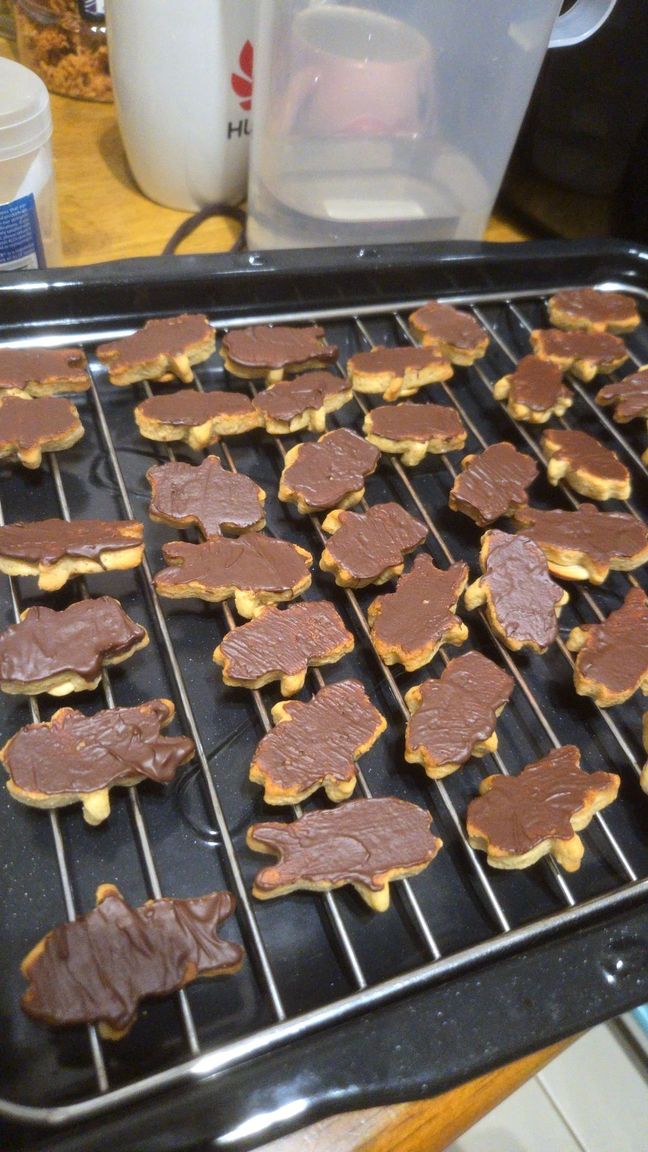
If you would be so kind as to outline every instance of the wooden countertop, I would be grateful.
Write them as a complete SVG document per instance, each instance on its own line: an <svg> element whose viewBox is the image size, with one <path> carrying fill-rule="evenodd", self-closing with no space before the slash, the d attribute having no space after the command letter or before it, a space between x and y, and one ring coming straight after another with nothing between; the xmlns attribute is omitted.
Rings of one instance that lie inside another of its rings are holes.
<svg viewBox="0 0 648 1152"><path fill-rule="evenodd" d="M53 147L64 265L77 265L129 257L159 255L174 232L190 213L164 207L144 197L131 178L117 126L114 105L94 103L51 94L51 103L54 127ZM238 234L239 225L227 218L215 217L206 221L178 247L178 253L228 251ZM495 241L521 240L528 237L513 222L498 213L491 220L484 238ZM16 59L15 45L0 36L0 54Z"/></svg>
<svg viewBox="0 0 648 1152"><path fill-rule="evenodd" d="M90 103L52 95L51 99L54 124L53 146L64 264L75 265L127 257L159 255L174 232L190 214L161 206L143 196L130 175L115 118L114 106ZM179 246L178 253L228 251L238 234L239 226L228 218L214 217L204 222L197 231ZM493 216L487 228L486 239L499 241L524 239L523 233L502 216Z"/></svg>
<svg viewBox="0 0 648 1152"><path fill-rule="evenodd" d="M97 104L51 95L54 126L53 147L64 265L77 265L129 257L159 255L172 234L189 214L160 206L141 195L128 170L112 104ZM438 1152L552 1059L565 1046L559 1044L429 1101L370 1109L332 1117L265 1146L263 1152L302 1152L312 1148L320 1152ZM230 248L238 233L238 225L227 218L210 218L180 246L179 252L222 252ZM511 221L500 215L493 215L484 238L496 241L515 241L527 238ZM15 57L14 46L0 37L0 55Z"/></svg>

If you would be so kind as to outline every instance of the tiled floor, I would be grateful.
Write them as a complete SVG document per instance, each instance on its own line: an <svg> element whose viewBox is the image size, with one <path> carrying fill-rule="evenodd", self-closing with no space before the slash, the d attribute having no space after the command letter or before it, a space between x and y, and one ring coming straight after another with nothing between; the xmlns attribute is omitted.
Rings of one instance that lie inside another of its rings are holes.
<svg viewBox="0 0 648 1152"><path fill-rule="evenodd" d="M484 1118L449 1148L446 1152L648 1152L648 1047L641 1053L641 1043L633 1040L623 1024L612 1023L597 1027L576 1042L539 1074ZM632 1030L640 1042L643 1034L632 1021Z"/></svg>

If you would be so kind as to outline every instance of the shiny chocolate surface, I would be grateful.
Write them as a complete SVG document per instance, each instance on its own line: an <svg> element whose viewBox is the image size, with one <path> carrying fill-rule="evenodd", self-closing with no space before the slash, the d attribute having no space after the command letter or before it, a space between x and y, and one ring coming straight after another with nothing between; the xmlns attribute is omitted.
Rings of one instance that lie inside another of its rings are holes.
<svg viewBox="0 0 648 1152"><path fill-rule="evenodd" d="M292 823L265 823L253 825L248 834L280 857L277 863L261 869L254 879L255 888L265 893L303 884L320 885L357 884L376 891L382 887L390 872L424 865L433 859L441 844L430 831L431 814L409 802L389 797L377 799L363 799L347 802L334 809L312 811Z"/></svg>
<svg viewBox="0 0 648 1152"><path fill-rule="evenodd" d="M167 700L157 699L131 708L109 708L88 716L72 708L64 708L57 711L50 722L30 724L19 730L2 751L2 759L16 786L25 792L54 796L67 793L87 793L111 786L126 777L141 776L160 782L167 782L173 778L178 767L190 759L194 751L193 741L185 736L171 737L161 736L161 730L173 719L174 709Z"/></svg>
<svg viewBox="0 0 648 1152"><path fill-rule="evenodd" d="M545 757L528 765L517 777L502 776L489 777L489 789L469 803L467 818L470 834L477 833L487 839L489 844L506 853L518 856L530 851L546 839L571 839L574 834L572 820L598 792L607 790L616 778L608 772L587 773L580 768L580 750L572 744L551 750Z"/></svg>
<svg viewBox="0 0 648 1152"><path fill-rule="evenodd" d="M199 976L225 973L239 968L245 955L240 945L219 939L218 927L234 911L235 899L226 891L188 899L159 898L133 909L114 886L106 885L99 889L97 907L73 922L60 924L44 937L39 948L30 954L23 966L23 973L30 983L21 1001L23 1009L37 1020L53 1026L103 1022L117 1031L127 1030L133 1022L139 1001L148 996L161 996L177 990Z"/></svg>
<svg viewBox="0 0 648 1152"><path fill-rule="evenodd" d="M148 513L153 517L181 525L194 522L206 539L222 535L224 531L234 534L250 529L263 517L262 491L250 478L241 473L235 473L225 470L216 456L208 455L199 466L175 461L150 468L146 475L152 490L152 498Z"/></svg>
<svg viewBox="0 0 648 1152"><path fill-rule="evenodd" d="M354 578L369 581L376 578L388 568L402 563L405 555L422 543L427 534L427 527L394 502L370 506L366 513L342 512L340 517L341 525L328 541L326 547L334 562Z"/></svg>
<svg viewBox="0 0 648 1152"><path fill-rule="evenodd" d="M356 680L345 680L323 686L308 702L291 701L283 705L287 717L262 738L253 757L252 767L272 788L285 792L299 792L312 787L325 779L344 782L354 777L356 759L365 744L372 743L383 722L381 715L369 700L361 683Z"/></svg>
<svg viewBox="0 0 648 1152"><path fill-rule="evenodd" d="M228 676L241 681L253 680L272 672L290 675L305 669L310 661L323 662L341 649L347 651L353 647L353 639L333 605L326 601L307 601L282 609L271 606L265 609L254 619L232 630L224 636L220 646Z"/></svg>
<svg viewBox="0 0 648 1152"><path fill-rule="evenodd" d="M153 360L161 355L170 356L182 354L191 346L213 340L215 333L203 314L186 315L152 319L146 322L142 329L120 339L99 345L97 349L97 357L113 370L118 367L133 366Z"/></svg>
<svg viewBox="0 0 648 1152"><path fill-rule="evenodd" d="M292 364L299 365L312 360L329 363L337 360L338 348L326 343L324 329L318 325L295 327L280 325L258 325L229 331L223 338L222 351L233 363L252 368L278 368Z"/></svg>
<svg viewBox="0 0 648 1152"><path fill-rule="evenodd" d="M100 520L86 520L80 519L69 522L61 519L48 519L26 523L12 523L0 527L0 556L16 560L51 565L61 560L65 556L90 559L100 562L101 553L128 549L141 545L143 538L143 527L138 521Z"/></svg>
<svg viewBox="0 0 648 1152"><path fill-rule="evenodd" d="M145 629L130 618L115 599L106 596L79 601L59 612L41 605L28 608L20 622L12 625L0 635L0 682L12 684L30 684L69 672L74 672L89 682L98 676L106 659L123 655L142 642L146 634Z"/></svg>
<svg viewBox="0 0 648 1152"><path fill-rule="evenodd" d="M476 744L487 739L495 729L497 713L508 701L513 690L513 679L492 661L474 650L452 660L447 665L439 678L426 680L420 686L420 702L407 724L406 745L409 751L423 750L424 758L435 765L463 764L469 759Z"/></svg>
<svg viewBox="0 0 648 1152"><path fill-rule="evenodd" d="M374 471L380 458L380 450L352 430L341 428L325 434L317 442L307 442L299 445L296 458L282 471L281 482L285 489L299 498L310 508L316 510L334 507L351 493L363 488L366 477Z"/></svg>

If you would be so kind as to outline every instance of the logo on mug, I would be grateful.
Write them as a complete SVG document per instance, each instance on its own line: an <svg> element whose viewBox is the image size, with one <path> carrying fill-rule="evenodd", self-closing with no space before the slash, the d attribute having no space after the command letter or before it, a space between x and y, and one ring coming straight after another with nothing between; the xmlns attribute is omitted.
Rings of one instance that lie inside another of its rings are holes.
<svg viewBox="0 0 648 1152"><path fill-rule="evenodd" d="M231 73L231 86L239 101L241 109L245 111L251 111L253 83L252 79L253 73L253 44L247 39L240 52L238 62L242 75L236 72Z"/></svg>

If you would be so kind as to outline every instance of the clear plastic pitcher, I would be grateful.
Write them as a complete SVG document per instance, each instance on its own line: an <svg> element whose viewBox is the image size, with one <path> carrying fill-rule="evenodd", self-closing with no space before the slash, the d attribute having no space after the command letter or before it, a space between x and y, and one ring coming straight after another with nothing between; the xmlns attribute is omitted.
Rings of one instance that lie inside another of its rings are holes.
<svg viewBox="0 0 648 1152"><path fill-rule="evenodd" d="M362 4L331 0L261 0L254 82L254 123L248 195L248 247L280 248L459 238L478 239L483 234L547 47L579 42L601 25L616 0L580 0L557 20L562 0L382 0Z"/></svg>

